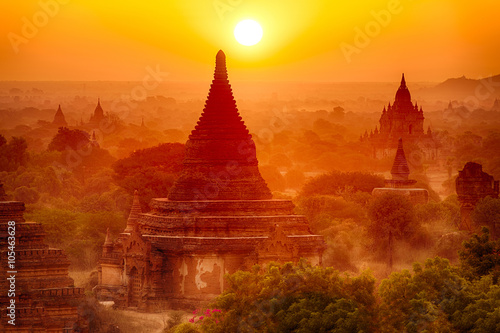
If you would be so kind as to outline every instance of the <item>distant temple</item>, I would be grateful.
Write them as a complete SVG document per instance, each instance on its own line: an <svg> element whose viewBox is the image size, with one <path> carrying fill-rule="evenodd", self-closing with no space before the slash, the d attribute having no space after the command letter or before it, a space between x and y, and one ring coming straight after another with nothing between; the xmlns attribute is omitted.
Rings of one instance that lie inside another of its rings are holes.
<svg viewBox="0 0 500 333"><path fill-rule="evenodd" d="M392 179L385 181L387 187L383 188L375 188L372 192L373 197L380 196L386 193L394 193L402 195L406 197L414 204L424 204L428 202L428 190L414 187L416 180L409 179L410 170L406 158L401 137L398 141L398 147L391 171Z"/></svg>
<svg viewBox="0 0 500 333"><path fill-rule="evenodd" d="M52 124L58 127L65 127L68 125L66 121L65 117L63 113L60 105L59 105L53 120Z"/></svg>
<svg viewBox="0 0 500 333"><path fill-rule="evenodd" d="M106 117L100 103L100 99L98 99L98 102L93 114L91 116L89 121L89 125L91 125L97 127L101 124L102 120L106 118Z"/></svg>
<svg viewBox="0 0 500 333"><path fill-rule="evenodd" d="M387 108L384 106L379 122L379 126L369 134L366 131L364 136L361 136L361 140L370 142L376 156L386 156L392 153L396 146L399 138L401 138L407 143L413 143L419 146L429 154L428 158L435 158L436 150L436 144L433 138L430 126L424 133L424 116L422 107L418 107L417 103L413 104L411 100L411 96L403 73L400 86L396 93L394 104L388 104Z"/></svg>
<svg viewBox="0 0 500 333"><path fill-rule="evenodd" d="M95 288L100 298L114 300L117 306L151 310L160 303L170 307L191 305L212 299L225 289L224 274L250 268L256 264L265 264L271 261L286 262L305 258L315 265L321 265L325 244L322 236L311 234L306 218L293 212L294 204L287 200L273 200L271 193L259 171L255 145L238 111L227 76L225 54L220 50L217 54L214 77L202 115L187 141L183 171L166 198L153 199L150 204L152 210L148 213L141 213L138 196L136 192L126 229L114 242L108 236L103 248L103 254L99 269L99 285Z"/></svg>
<svg viewBox="0 0 500 333"><path fill-rule="evenodd" d="M26 222L24 218L24 202L8 201L0 183L0 291L0 305L2 312L0 319L1 332L88 332L86 326L78 314L78 306L85 298L84 288L74 288L74 281L68 275L68 268L70 263L65 254L60 249L50 248L44 242L45 233L41 224L33 222ZM15 326L7 322L12 318L7 315L11 312L7 308L14 302L15 306ZM14 251L14 256L8 255L10 245ZM13 266L9 266L8 257L12 259ZM15 276L15 281L12 285L10 279ZM8 293L10 289L15 290L13 294Z"/></svg>
<svg viewBox="0 0 500 333"><path fill-rule="evenodd" d="M492 176L482 171L482 165L472 162L468 162L460 172L456 180L456 190L460 204L461 219L460 230L476 231L479 226L475 226L472 221L470 215L478 201L488 196L494 198L498 198L499 194L499 181L495 181ZM500 232L500 226L490 226L491 236L500 236L497 232Z"/></svg>

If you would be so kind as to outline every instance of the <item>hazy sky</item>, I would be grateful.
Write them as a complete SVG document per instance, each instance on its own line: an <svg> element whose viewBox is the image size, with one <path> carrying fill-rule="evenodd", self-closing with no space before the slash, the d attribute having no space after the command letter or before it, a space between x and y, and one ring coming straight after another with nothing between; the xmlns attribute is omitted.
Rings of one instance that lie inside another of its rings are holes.
<svg viewBox="0 0 500 333"><path fill-rule="evenodd" d="M398 81L403 71L409 81L441 81L449 77L467 76L475 79L500 73L500 21L498 17L500 3L496 0L486 1L444 0L343 0L146 0L23 0L19 1L2 1L0 7L3 38L0 43L1 80L122 80L139 81L147 74L146 67L155 68L168 73L168 80L206 81L211 79L217 49L223 49L226 53L231 80L271 81ZM233 28L241 19L252 18L262 25L264 33L262 41L254 46L240 46L233 37Z"/></svg>

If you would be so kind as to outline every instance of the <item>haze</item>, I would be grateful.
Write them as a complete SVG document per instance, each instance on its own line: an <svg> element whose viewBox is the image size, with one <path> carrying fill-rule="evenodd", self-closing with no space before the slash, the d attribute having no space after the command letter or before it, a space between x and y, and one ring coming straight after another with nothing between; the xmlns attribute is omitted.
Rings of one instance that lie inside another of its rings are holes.
<svg viewBox="0 0 500 333"><path fill-rule="evenodd" d="M1 80L112 80L141 81L146 66L157 67L169 73L168 81L203 81L211 75L213 58L218 49L224 49L231 64L232 81L369 82L395 82L403 71L415 82L438 82L450 77L466 76L475 79L490 76L499 72L497 43L500 23L496 17L500 4L494 1L473 2L445 0L431 1L387 0L357 1L314 1L310 2L222 0L206 1L150 1L44 0L40 1L31 0L19 2L3 2L2 7ZM249 47L238 44L232 34L235 23L248 18L255 19L263 26L264 38L259 44ZM25 25L34 25L34 31Z"/></svg>

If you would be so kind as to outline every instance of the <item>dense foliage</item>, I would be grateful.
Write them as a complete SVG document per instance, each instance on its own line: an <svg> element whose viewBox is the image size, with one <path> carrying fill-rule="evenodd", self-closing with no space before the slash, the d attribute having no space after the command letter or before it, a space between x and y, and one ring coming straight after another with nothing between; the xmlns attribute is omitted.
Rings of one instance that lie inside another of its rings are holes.
<svg viewBox="0 0 500 333"><path fill-rule="evenodd" d="M184 145L177 143L166 143L153 147L139 150L134 152L128 157L117 161L112 165L115 172L114 179L119 186L131 193L138 189L141 199L141 201L145 207L153 197L166 197L170 188L174 182L182 168L182 163L184 156Z"/></svg>
<svg viewBox="0 0 500 333"><path fill-rule="evenodd" d="M370 193L377 187L384 187L384 180L381 176L360 172L345 172L334 171L314 178L305 184L300 195L307 196L315 194L318 195L339 195L346 190L351 190L352 192L356 192L360 191Z"/></svg>
<svg viewBox="0 0 500 333"><path fill-rule="evenodd" d="M331 268L314 267L302 260L297 264L287 263L282 265L269 263L263 270L258 266L254 267L252 272L240 271L227 277L228 288L216 300L210 307L221 310L222 315L217 318L218 324L214 319L203 320L201 324L206 332L344 332L369 332L373 326L375 302L374 290L375 280L370 274L364 273L357 277L344 275Z"/></svg>
<svg viewBox="0 0 500 333"><path fill-rule="evenodd" d="M270 264L263 268L255 266L251 272L240 271L226 276L227 288L206 310L196 311L190 322L175 327L171 332L368 332L478 332L483 333L500 331L500 286L498 282L500 241L490 241L488 229L481 235L474 235L464 243L459 266L451 265L447 259L437 257L413 264L412 272L405 269L393 273L375 289L375 280L369 272L364 272L355 278L329 268L314 267L303 260L296 264Z"/></svg>

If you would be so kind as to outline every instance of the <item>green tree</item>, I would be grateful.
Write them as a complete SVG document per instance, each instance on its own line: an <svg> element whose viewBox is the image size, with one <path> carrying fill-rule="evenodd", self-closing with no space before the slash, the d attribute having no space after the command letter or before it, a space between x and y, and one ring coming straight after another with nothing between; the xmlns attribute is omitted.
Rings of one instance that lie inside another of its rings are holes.
<svg viewBox="0 0 500 333"><path fill-rule="evenodd" d="M433 259L427 259L423 267L418 263L413 264L413 275L407 270L392 273L388 279L383 280L379 288L379 295L382 301L380 308L380 326L383 332L453 332L449 318L449 314L454 312L454 307L458 306L457 302L457 295L467 283L460 276L457 269L450 265L448 260L437 257Z"/></svg>
<svg viewBox="0 0 500 333"><path fill-rule="evenodd" d="M471 218L476 225L481 227L486 226L490 231L491 236L494 240L500 238L500 199L494 198L488 196L480 200L476 205L474 209L471 213Z"/></svg>
<svg viewBox="0 0 500 333"><path fill-rule="evenodd" d="M358 191L371 193L375 187L384 187L384 180L382 177L368 173L358 172L346 172L332 171L332 172L318 176L312 179L305 184L301 192L301 196L324 195L340 195L347 189L354 193Z"/></svg>
<svg viewBox="0 0 500 333"><path fill-rule="evenodd" d="M361 332L369 332L374 330L376 301L373 293L375 280L370 274L364 273L357 277L344 276L331 268L314 267L302 260L297 264L287 263L282 265L270 263L263 271L256 265L251 272L239 271L227 277L228 288L209 307L222 310L223 320L216 324L212 321L204 319L201 324L205 332Z"/></svg>
<svg viewBox="0 0 500 333"><path fill-rule="evenodd" d="M393 261L393 244L394 240L409 240L416 230L415 215L414 208L408 199L401 195L390 193L386 193L378 197L373 199L368 211L371 222L368 227L369 234L372 236L377 248L382 249L387 249L388 253L387 257L388 263L388 267L392 269Z"/></svg>
<svg viewBox="0 0 500 333"><path fill-rule="evenodd" d="M500 274L500 240L494 241L490 240L489 228L483 227L481 235L473 234L469 240L463 242L463 249L459 251L460 265L463 276L464 276L470 280L478 279L493 272L494 272L495 284Z"/></svg>
<svg viewBox="0 0 500 333"><path fill-rule="evenodd" d="M392 273L388 279L383 280L379 288L379 295L381 299L379 314L379 324L382 332L478 332L483 333L498 332L500 328L500 286L494 283L492 274L485 275L479 279L471 281L464 279L461 274L461 270L449 264L448 260L437 257L433 259L427 259L423 266L416 262L413 267L413 275L407 270Z"/></svg>
<svg viewBox="0 0 500 333"><path fill-rule="evenodd" d="M20 166L25 166L28 160L27 147L27 143L25 139L21 137L12 137L7 144L5 138L1 135L0 142L0 171L14 171Z"/></svg>
<svg viewBox="0 0 500 333"><path fill-rule="evenodd" d="M170 189L182 168L182 162L184 158L184 145L177 143L166 143L150 148L139 150L133 153L129 157L116 161L112 166L115 173L113 177L117 184L131 194L138 189L140 196L142 205L146 206L153 197L166 197Z"/></svg>

